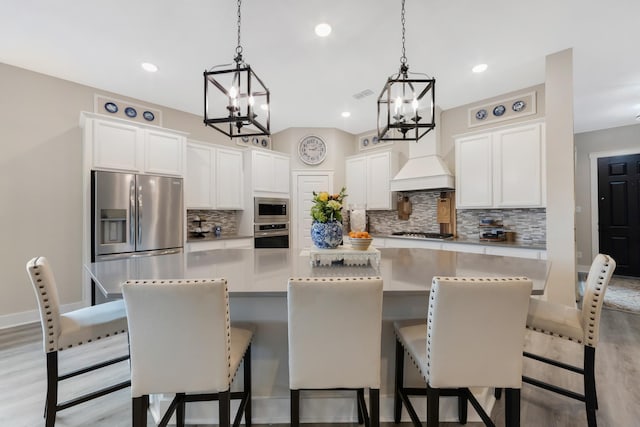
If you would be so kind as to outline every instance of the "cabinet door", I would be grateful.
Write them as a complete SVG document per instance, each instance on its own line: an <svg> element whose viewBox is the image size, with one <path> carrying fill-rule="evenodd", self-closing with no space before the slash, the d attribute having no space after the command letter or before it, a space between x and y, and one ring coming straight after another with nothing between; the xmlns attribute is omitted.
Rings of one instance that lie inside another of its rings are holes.
<svg viewBox="0 0 640 427"><path fill-rule="evenodd" d="M138 127L125 124L99 120L92 120L93 132L93 167L100 169L109 169L135 172L139 172L141 168L141 154L138 143L141 137L141 131Z"/></svg>
<svg viewBox="0 0 640 427"><path fill-rule="evenodd" d="M268 192L273 191L273 160L270 153L259 151L252 151L252 175L253 181L252 186L254 191L266 191Z"/></svg>
<svg viewBox="0 0 640 427"><path fill-rule="evenodd" d="M483 134L475 136L462 138L455 141L456 170L456 208L484 208L492 206L492 190L493 186L492 165L492 134Z"/></svg>
<svg viewBox="0 0 640 427"><path fill-rule="evenodd" d="M185 141L183 136L153 130L145 130L145 172L163 174L182 176L183 172L183 154Z"/></svg>
<svg viewBox="0 0 640 427"><path fill-rule="evenodd" d="M357 158L347 159L345 163L345 183L348 196L347 196L346 201L347 205L366 205L367 201L367 162L366 157L359 157Z"/></svg>
<svg viewBox="0 0 640 427"><path fill-rule="evenodd" d="M273 155L273 189L272 191L276 192L289 194L290 191L289 186L289 177L290 163L289 158L277 155Z"/></svg>
<svg viewBox="0 0 640 427"><path fill-rule="evenodd" d="M217 209L243 209L243 171L242 152L233 150L217 149L216 154L215 180L216 182L216 205Z"/></svg>
<svg viewBox="0 0 640 427"><path fill-rule="evenodd" d="M494 205L501 208L510 207L538 207L544 205L543 194L543 140L540 123L499 131L494 134L493 151L495 185L494 186Z"/></svg>
<svg viewBox="0 0 640 427"><path fill-rule="evenodd" d="M185 203L187 208L207 208L212 209L215 205L214 194L212 190L215 182L212 169L215 159L215 151L211 148L193 144L188 144L187 149L187 167L185 181Z"/></svg>
<svg viewBox="0 0 640 427"><path fill-rule="evenodd" d="M393 209L390 187L391 171L390 153L386 152L367 156L366 208L371 210L378 209L388 210Z"/></svg>

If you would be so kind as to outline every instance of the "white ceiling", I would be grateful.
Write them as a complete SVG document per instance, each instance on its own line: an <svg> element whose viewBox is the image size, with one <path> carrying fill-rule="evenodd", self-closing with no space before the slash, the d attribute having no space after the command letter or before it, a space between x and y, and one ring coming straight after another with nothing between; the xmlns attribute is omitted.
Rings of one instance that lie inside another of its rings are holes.
<svg viewBox="0 0 640 427"><path fill-rule="evenodd" d="M634 119L640 112L640 56L636 45L640 0L611 0L607 2L591 0L406 0L406 50L410 71L426 73L436 78L436 101L444 110L544 82L545 55L573 47L574 63L574 128L579 132L639 123ZM6 0L0 14L0 58L2 62L199 115L203 107L203 71L215 65L232 62L236 45L236 2L232 0L111 0L107 1L47 0ZM388 76L398 71L401 52L400 0L244 0L242 7L242 43L245 59L270 89L272 100L272 133L290 127L336 127L355 134L376 128L376 98ZM331 24L334 32L326 39L317 38L312 30L321 20ZM160 70L152 75L139 68L143 61L155 63ZM490 66L484 74L473 74L470 67L483 62ZM369 88L375 94L358 101L352 95ZM339 114L346 109L353 114L346 119Z"/></svg>

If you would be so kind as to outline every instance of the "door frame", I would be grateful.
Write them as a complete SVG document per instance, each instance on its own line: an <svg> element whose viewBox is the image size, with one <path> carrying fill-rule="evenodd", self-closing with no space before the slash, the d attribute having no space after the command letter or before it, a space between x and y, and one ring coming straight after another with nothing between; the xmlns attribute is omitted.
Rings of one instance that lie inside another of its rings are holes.
<svg viewBox="0 0 640 427"><path fill-rule="evenodd" d="M599 235L598 230L599 214L598 191L598 161L600 158L631 155L640 154L640 150L629 148L616 150L595 152L589 154L590 160L591 196L591 225L592 247L592 260L599 252Z"/></svg>
<svg viewBox="0 0 640 427"><path fill-rule="evenodd" d="M298 178L301 176L328 176L329 182L329 187L326 191L333 191L334 179L334 171L330 170L307 170L302 169L291 171L292 181L292 189L290 201L290 210L291 214L290 221L290 243L292 240L292 233L297 232L298 220L298 202L297 198L298 184ZM297 244L297 234L294 238Z"/></svg>

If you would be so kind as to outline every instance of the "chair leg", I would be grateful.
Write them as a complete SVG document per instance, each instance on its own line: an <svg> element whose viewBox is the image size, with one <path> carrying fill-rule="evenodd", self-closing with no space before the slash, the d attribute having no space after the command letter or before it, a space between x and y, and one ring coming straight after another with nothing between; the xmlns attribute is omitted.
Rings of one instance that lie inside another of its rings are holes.
<svg viewBox="0 0 640 427"><path fill-rule="evenodd" d="M439 423L439 389L435 389L427 385L427 392L426 390L427 398L427 427L438 427Z"/></svg>
<svg viewBox="0 0 640 427"><path fill-rule="evenodd" d="M467 389L463 388L458 389L458 415L460 424L467 424L467 412L468 404Z"/></svg>
<svg viewBox="0 0 640 427"><path fill-rule="evenodd" d="M400 422L402 410L402 401L400 395L400 391L404 386L404 350L399 340L396 340L395 363L395 380L393 404L394 404L394 421L396 424Z"/></svg>
<svg viewBox="0 0 640 427"><path fill-rule="evenodd" d="M55 423L57 404L58 380L58 355L57 351L46 353L47 377L47 390L44 414L46 427L53 427Z"/></svg>
<svg viewBox="0 0 640 427"><path fill-rule="evenodd" d="M506 388L505 391L505 423L506 427L520 427L520 389Z"/></svg>
<svg viewBox="0 0 640 427"><path fill-rule="evenodd" d="M596 427L596 416L595 412L597 409L597 400L595 378L595 348L587 346L584 346L584 384L585 400L588 424L589 427Z"/></svg>
<svg viewBox="0 0 640 427"><path fill-rule="evenodd" d="M132 398L132 427L147 427L147 417L148 399L148 395L144 395L136 398Z"/></svg>
<svg viewBox="0 0 640 427"><path fill-rule="evenodd" d="M229 390L219 393L219 427L230 427L230 392Z"/></svg>
<svg viewBox="0 0 640 427"><path fill-rule="evenodd" d="M370 389L369 391L370 419L371 427L379 427L380 423L380 411L379 407L380 403L379 393L379 389Z"/></svg>
<svg viewBox="0 0 640 427"><path fill-rule="evenodd" d="M300 391L291 389L290 392L290 421L291 427L299 427L299 423L300 413L299 409L300 404L299 399Z"/></svg>
<svg viewBox="0 0 640 427"><path fill-rule="evenodd" d="M246 393L246 397L247 401L244 412L245 422L245 427L251 427L252 423L252 419L251 404L252 400L251 389L252 380L251 375L251 346L250 344L246 351L243 359L244 367L244 392Z"/></svg>
<svg viewBox="0 0 640 427"><path fill-rule="evenodd" d="M362 424L365 423L366 418L365 414L366 408L364 402L364 389L357 389L356 392L357 412L357 416L358 424Z"/></svg>
<svg viewBox="0 0 640 427"><path fill-rule="evenodd" d="M184 427L185 425L185 394L183 393L177 393L176 397L178 398L178 404L176 408L176 427Z"/></svg>

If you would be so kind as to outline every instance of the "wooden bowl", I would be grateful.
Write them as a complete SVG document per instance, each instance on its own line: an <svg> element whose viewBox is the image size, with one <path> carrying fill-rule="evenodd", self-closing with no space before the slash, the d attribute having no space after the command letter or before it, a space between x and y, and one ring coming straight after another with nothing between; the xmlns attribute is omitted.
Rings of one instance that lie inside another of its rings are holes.
<svg viewBox="0 0 640 427"><path fill-rule="evenodd" d="M372 238L350 238L350 242L353 249L358 250L363 250L361 251L367 250L370 245L372 241Z"/></svg>

